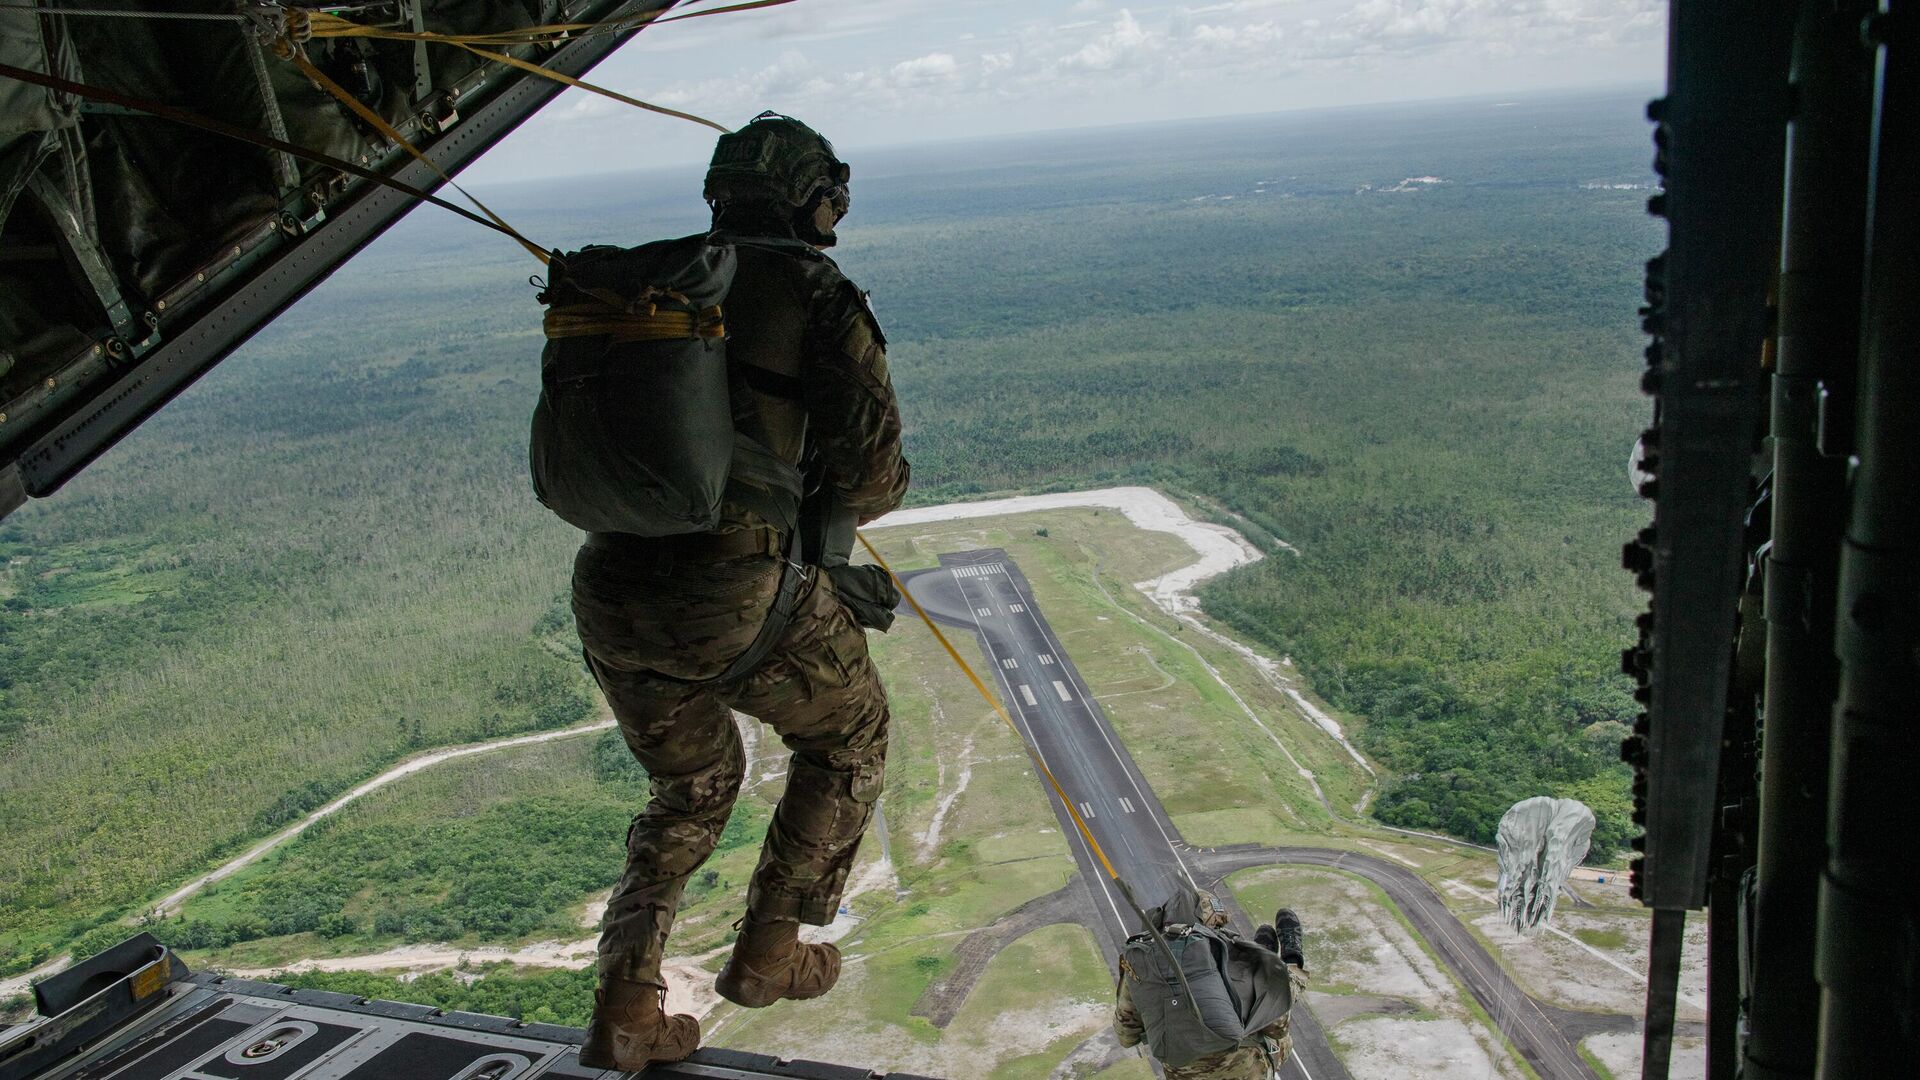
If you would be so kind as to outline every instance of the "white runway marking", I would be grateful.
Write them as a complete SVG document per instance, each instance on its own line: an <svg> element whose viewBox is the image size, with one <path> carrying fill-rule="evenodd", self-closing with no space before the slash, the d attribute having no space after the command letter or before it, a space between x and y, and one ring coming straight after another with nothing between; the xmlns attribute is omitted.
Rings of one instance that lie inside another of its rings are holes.
<svg viewBox="0 0 1920 1080"><path fill-rule="evenodd" d="M1016 603L1009 605L1010 611L1014 613L1024 613L1026 610L1025 604Z"/></svg>
<svg viewBox="0 0 1920 1080"><path fill-rule="evenodd" d="M993 612L990 607L982 607L976 609L976 614L980 616L991 616Z"/></svg>
<svg viewBox="0 0 1920 1080"><path fill-rule="evenodd" d="M1002 663L1003 667L1007 669L1017 669L1019 665L1017 659L1013 658L1003 658Z"/></svg>
<svg viewBox="0 0 1920 1080"><path fill-rule="evenodd" d="M1054 664L1055 660L1051 654L1040 654L1038 658L1041 664L1045 666L1050 666Z"/></svg>
<svg viewBox="0 0 1920 1080"><path fill-rule="evenodd" d="M1005 573L1005 565L1000 563L990 563L992 564L969 565L954 568L953 573L956 577L977 577Z"/></svg>
<svg viewBox="0 0 1920 1080"><path fill-rule="evenodd" d="M1053 685L1061 700L1065 702L1069 702L1073 701L1072 695L1064 683L1058 680L1054 680Z"/></svg>
<svg viewBox="0 0 1920 1080"><path fill-rule="evenodd" d="M1024 698L1026 704L1031 707L1037 705L1037 700L1033 691L1029 685L1022 684L1019 688Z"/></svg>
<svg viewBox="0 0 1920 1080"><path fill-rule="evenodd" d="M1136 811L1129 799L1122 797L1118 800L1121 807L1124 812L1130 814Z"/></svg>
<svg viewBox="0 0 1920 1080"><path fill-rule="evenodd" d="M1095 814L1088 803L1082 802L1080 806L1082 816L1084 819L1091 820L1095 818Z"/></svg>

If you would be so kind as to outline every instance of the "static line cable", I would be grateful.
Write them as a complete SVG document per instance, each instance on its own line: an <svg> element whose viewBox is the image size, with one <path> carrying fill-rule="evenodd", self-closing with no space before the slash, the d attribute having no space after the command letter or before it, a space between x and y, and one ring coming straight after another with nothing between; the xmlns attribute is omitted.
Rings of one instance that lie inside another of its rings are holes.
<svg viewBox="0 0 1920 1080"><path fill-rule="evenodd" d="M1159 946L1179 980L1188 1002L1198 1016L1205 1022L1179 959L1175 956L1158 927L1144 912L1130 888L1121 877L1071 799L1045 762L1037 747L1021 733L1003 704L990 690L917 600L907 586L862 531L856 533L861 545L890 578L948 655L1021 744L1064 808L1089 850L1125 899L1141 924Z"/></svg>
<svg viewBox="0 0 1920 1080"><path fill-rule="evenodd" d="M641 109L694 122L714 129L724 134L731 134L731 129L717 122L696 115L649 103L507 54L493 51L463 42L451 43L482 58L510 66Z"/></svg>
<svg viewBox="0 0 1920 1080"><path fill-rule="evenodd" d="M347 173L440 207L492 230L512 236L495 223L456 204L352 162L181 109L53 76L0 63L0 76L168 120L262 148L284 153Z"/></svg>
<svg viewBox="0 0 1920 1080"><path fill-rule="evenodd" d="M324 89L387 138L403 148L415 158L425 164L446 183L462 194L503 232L515 240L544 265L552 262L553 256L546 250L535 244L455 181L448 173L416 147L382 117L340 86L313 64L290 38L282 38L275 46L276 54L290 60L316 85Z"/></svg>

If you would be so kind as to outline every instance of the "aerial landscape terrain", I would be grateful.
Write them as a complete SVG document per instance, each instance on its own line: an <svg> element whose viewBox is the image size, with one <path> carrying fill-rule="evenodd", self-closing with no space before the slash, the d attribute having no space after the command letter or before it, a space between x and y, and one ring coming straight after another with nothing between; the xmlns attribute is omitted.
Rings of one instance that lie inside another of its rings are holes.
<svg viewBox="0 0 1920 1080"><path fill-rule="evenodd" d="M910 614L871 642L894 708L887 787L832 937L848 955L847 978L827 999L747 1012L712 994L784 768L779 743L745 723L752 772L716 855L692 882L672 943L672 1006L700 1012L712 1044L956 1077L1152 1076L1109 1035L1118 911L1022 746L1077 762L1056 770L1142 890L1214 887L1255 923L1284 903L1303 913L1313 982L1297 1046L1311 1077L1636 1075L1648 920L1624 889L1630 778L1616 751L1636 708L1617 662L1640 604L1617 550L1645 520L1626 462L1648 408L1638 388L1640 265L1657 249L1641 91L1289 113L855 152L855 199L836 258L872 295L885 329L916 482L907 507L869 532L1010 709L1015 736ZM148 928L197 968L564 1024L585 1022L596 923L646 786L582 667L565 594L577 534L532 500L524 460L541 333L527 259L499 238L423 209L385 237L60 493L0 521L0 1002L18 1013L30 978ZM697 172L668 170L499 187L485 198L543 244L636 243L704 227ZM1491 843L1506 808L1535 794L1580 799L1596 812L1592 852L1547 931L1521 937L1497 916ZM1699 1075L1700 942L1690 941L1674 1076Z"/></svg>

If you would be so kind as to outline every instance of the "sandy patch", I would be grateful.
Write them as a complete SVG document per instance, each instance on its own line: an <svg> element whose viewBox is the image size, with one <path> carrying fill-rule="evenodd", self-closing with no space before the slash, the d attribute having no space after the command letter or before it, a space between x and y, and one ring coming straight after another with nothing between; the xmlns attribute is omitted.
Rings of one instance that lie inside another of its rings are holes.
<svg viewBox="0 0 1920 1080"><path fill-rule="evenodd" d="M1583 1045L1616 1077L1636 1077L1640 1075L1643 1057L1642 1035L1638 1030L1598 1034L1583 1041ZM1675 1038L1670 1063L1669 1080L1704 1080L1706 1073L1705 1044L1703 1039Z"/></svg>
<svg viewBox="0 0 1920 1080"><path fill-rule="evenodd" d="M1518 1070L1504 1052L1494 1053L1487 1044L1488 1037L1479 1025L1456 1019L1413 1020L1394 1018L1372 1018L1347 1022L1334 1029L1334 1035L1344 1046L1341 1059L1355 1080L1399 1080L1415 1076L1431 1080L1487 1080L1489 1076L1518 1077Z"/></svg>
<svg viewBox="0 0 1920 1080"><path fill-rule="evenodd" d="M72 964L72 957L68 955L61 955L50 960L44 964L27 972L0 980L0 1001L29 992L34 983L64 970Z"/></svg>
<svg viewBox="0 0 1920 1080"><path fill-rule="evenodd" d="M1495 947L1520 984L1540 999L1566 1007L1638 1015L1645 1008L1648 920L1634 912L1610 912L1605 909L1564 909L1554 915L1555 927L1522 936L1501 920L1497 911L1489 910L1471 919L1476 930ZM1678 1016L1685 1021L1704 1018L1704 965L1701 961L1697 985L1683 964ZM1625 945L1617 949L1593 947L1573 936L1579 930L1613 931L1624 935ZM1690 925L1686 951L1704 953L1704 933L1696 935Z"/></svg>
<svg viewBox="0 0 1920 1080"><path fill-rule="evenodd" d="M782 1003L775 1008L791 1013L786 1023L754 1026L748 1050L783 1058L854 1061L877 1072L896 1071L946 1077L986 1077L1004 1061L1041 1052L1063 1038L1085 1039L1110 1021L1110 1005L1073 1001L1043 1007L1008 1009L981 1026L956 1023L931 1044L891 1024L849 1013L844 1002L864 1000L869 975L864 964L843 968L840 986L827 998L815 1002ZM730 1045L724 1034L731 1025L725 1018L709 1034L709 1045Z"/></svg>
<svg viewBox="0 0 1920 1080"><path fill-rule="evenodd" d="M1359 841L1365 847L1402 864L1416 869L1420 868L1421 864L1400 854L1395 850L1385 845L1364 840Z"/></svg>
<svg viewBox="0 0 1920 1080"><path fill-rule="evenodd" d="M1263 557L1262 553L1233 529L1194 520L1161 492L1146 487L1118 487L1102 489L1015 497L900 510L879 519L866 527L875 529L1066 508L1107 508L1119 510L1136 528L1176 535L1200 555L1197 562L1136 586L1169 611L1196 610L1198 605L1191 591L1206 579Z"/></svg>
<svg viewBox="0 0 1920 1080"><path fill-rule="evenodd" d="M580 968L591 964L596 956L597 937L570 942L547 941L517 948L491 946L456 948L441 944L407 945L377 953L349 957L309 958L278 967L225 969L225 974L248 979L271 980L279 976L317 971L326 972L361 971L396 975L404 979L445 970L505 962L524 967L549 968ZM695 957L668 957L661 966L668 983L667 1007L670 1012L684 1012L703 1017L720 1002L713 990L713 975L702 966L728 950L728 945Z"/></svg>
<svg viewBox="0 0 1920 1080"><path fill-rule="evenodd" d="M965 791L971 780L973 764L974 740L970 734L966 739L958 755L957 777L952 788L947 788L947 770L944 757L940 759L938 781L942 793L937 801L935 812L928 826L919 836L919 861L928 861L939 844L943 825L954 804Z"/></svg>
<svg viewBox="0 0 1920 1080"><path fill-rule="evenodd" d="M1452 982L1407 930L1377 899L1364 882L1337 873L1293 868L1274 868L1235 878L1234 890L1243 897L1261 885L1282 885L1281 902L1312 915L1305 928L1304 946L1315 985L1349 987L1362 994L1406 999L1437 1011L1450 1010L1465 1014Z"/></svg>

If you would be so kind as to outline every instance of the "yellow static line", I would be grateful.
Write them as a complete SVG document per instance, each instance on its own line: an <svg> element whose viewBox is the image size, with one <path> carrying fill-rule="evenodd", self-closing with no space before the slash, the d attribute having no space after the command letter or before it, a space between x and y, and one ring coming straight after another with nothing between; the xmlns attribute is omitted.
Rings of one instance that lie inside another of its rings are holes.
<svg viewBox="0 0 1920 1080"><path fill-rule="evenodd" d="M1021 733L1000 701L962 656L867 537L862 532L857 536L865 550L890 576L919 617L952 659L1007 727L1020 740L1034 763L1060 800L1070 818L1105 871L1117 883L1121 883L1118 873L1070 798L1042 759L1036 747L1029 743Z"/></svg>

